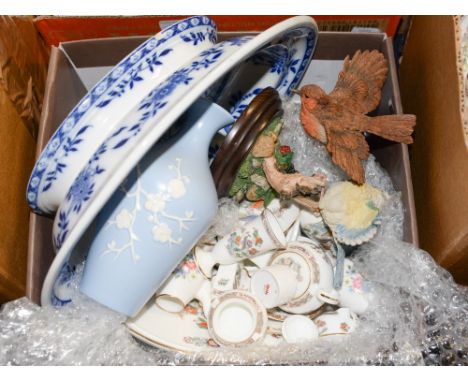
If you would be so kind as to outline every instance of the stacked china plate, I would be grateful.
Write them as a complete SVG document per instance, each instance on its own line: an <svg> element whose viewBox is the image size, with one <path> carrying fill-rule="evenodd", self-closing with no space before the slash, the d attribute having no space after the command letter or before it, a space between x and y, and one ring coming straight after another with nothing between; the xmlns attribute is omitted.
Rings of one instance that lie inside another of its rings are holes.
<svg viewBox="0 0 468 382"><path fill-rule="evenodd" d="M66 284L74 272L74 266L86 260L81 291L102 304L131 317L135 316L159 288L207 229L216 213L218 196L209 169L208 150L215 132L220 131L221 140L252 99L266 87L271 87L287 97L300 80L313 54L318 31L312 18L304 16L290 18L255 36L240 36L217 43L216 24L207 16L196 16L175 23L144 42L120 62L85 95L57 129L37 161L28 184L27 198L32 209L39 214L54 215L53 240L56 255L43 285L41 300L43 305L62 305L72 301Z"/></svg>

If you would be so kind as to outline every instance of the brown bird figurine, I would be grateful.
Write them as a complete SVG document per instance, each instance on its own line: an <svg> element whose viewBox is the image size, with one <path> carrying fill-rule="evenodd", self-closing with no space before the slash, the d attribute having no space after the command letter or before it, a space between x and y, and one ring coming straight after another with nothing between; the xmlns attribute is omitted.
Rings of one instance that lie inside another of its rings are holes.
<svg viewBox="0 0 468 382"><path fill-rule="evenodd" d="M413 142L411 135L417 118L413 115L388 115L372 117L366 115L379 105L381 97L381 89L386 79L388 69L386 60L380 52L375 51L357 51L351 59L347 56L344 61L343 68L339 74L337 82L332 92L328 94L317 85L306 85L300 89L301 103L300 119L305 130L309 135L325 144L332 157L333 162L344 170L356 183L361 184L365 183L365 175L361 160L367 159L369 154L369 147L362 133L369 132L389 140L409 144Z"/></svg>

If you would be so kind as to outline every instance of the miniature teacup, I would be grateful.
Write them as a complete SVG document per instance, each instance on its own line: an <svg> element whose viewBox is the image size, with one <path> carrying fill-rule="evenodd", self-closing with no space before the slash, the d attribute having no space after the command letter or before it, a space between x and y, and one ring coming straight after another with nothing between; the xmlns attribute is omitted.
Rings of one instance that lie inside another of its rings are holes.
<svg viewBox="0 0 468 382"><path fill-rule="evenodd" d="M211 282L213 293L213 295L218 295L228 291L233 290L236 282L237 273L239 266L238 262L233 264L225 265L220 265L215 276L214 275Z"/></svg>
<svg viewBox="0 0 468 382"><path fill-rule="evenodd" d="M341 334L348 334L354 331L357 326L358 322L357 315L347 308L341 308L333 312L328 312L321 315L314 320L319 332L319 336L325 336Z"/></svg>
<svg viewBox="0 0 468 382"><path fill-rule="evenodd" d="M295 241L300 233L300 229L298 219L300 210L293 202L287 201L281 201L278 199L274 199L267 207L275 216L282 229L286 234L286 242ZM275 251L271 251L261 255L256 256L250 260L260 268L266 267L269 263ZM248 209L244 203L244 211L253 211L254 215L249 215L252 216L257 216L259 208L254 208ZM249 218L248 214L243 218ZM252 205L256 205L253 202Z"/></svg>
<svg viewBox="0 0 468 382"><path fill-rule="evenodd" d="M259 268L251 266L243 266L239 271L236 278L235 289L242 290L250 292L251 284L251 279L253 275L257 272Z"/></svg>
<svg viewBox="0 0 468 382"><path fill-rule="evenodd" d="M297 219L300 213L301 212L299 208L294 202L286 200L281 202L279 199L273 199L267 208L273 212L279 223L285 233Z"/></svg>
<svg viewBox="0 0 468 382"><path fill-rule="evenodd" d="M168 287L164 288L163 293L156 297L155 302L161 309L171 313L178 313L182 312L186 305L194 299L199 301L202 305L205 316L209 314L212 295L211 282L205 278L197 289L188 287L188 282L185 286L182 282L169 284Z"/></svg>
<svg viewBox="0 0 468 382"><path fill-rule="evenodd" d="M272 259L270 265L281 265L286 266L290 268L295 272L296 278L295 282L296 284L296 288L295 299L299 298L309 289L311 278L311 265L309 259L304 255L295 251L289 251L288 249L276 253Z"/></svg>
<svg viewBox="0 0 468 382"><path fill-rule="evenodd" d="M273 255L274 255L275 251L270 251L266 253L261 255L256 256L250 259L258 268L263 268L267 266L270 262Z"/></svg>
<svg viewBox="0 0 468 382"><path fill-rule="evenodd" d="M303 234L310 239L318 242L322 244L329 244L334 241L330 231L325 224L322 217L319 213L312 213L305 210L301 210L299 216L300 228Z"/></svg>
<svg viewBox="0 0 468 382"><path fill-rule="evenodd" d="M251 291L267 309L270 309L285 304L293 298L296 297L297 283L297 273L291 268L289 266L276 264L258 270L251 279Z"/></svg>
<svg viewBox="0 0 468 382"><path fill-rule="evenodd" d="M271 264L288 264L292 267L296 267L302 279L298 286L302 290L307 281L309 282L305 292L299 297L280 307L287 312L295 314L303 314L308 313L317 309L325 303L335 305L339 305L339 297L338 292L333 289L333 266L328 257L319 245L312 242L304 242L298 241L293 243L289 243L286 250L276 254L272 260Z"/></svg>
<svg viewBox="0 0 468 382"><path fill-rule="evenodd" d="M239 205L239 219L243 219L248 218L254 216L260 216L262 213L264 209L264 204L263 200L254 202L246 201L248 200L243 200Z"/></svg>
<svg viewBox="0 0 468 382"><path fill-rule="evenodd" d="M318 338L319 334L318 328L314 322L309 318L305 316L301 315L290 315L283 321L282 328L282 335L284 339L287 343L294 344L312 341Z"/></svg>
<svg viewBox="0 0 468 382"><path fill-rule="evenodd" d="M264 338L268 324L268 319L266 309L255 296L247 292L238 290L234 290L215 297L212 302L212 307L208 319L208 328L211 338L221 346L234 347L239 347L258 342Z"/></svg>
<svg viewBox="0 0 468 382"><path fill-rule="evenodd" d="M300 210L298 206L294 202L286 200L281 202L280 199L273 199L267 207L275 216L284 232L286 232L291 225L296 221L299 216ZM240 204L239 213L240 219L249 219L261 215L264 209L263 202L252 202L244 201Z"/></svg>
<svg viewBox="0 0 468 382"><path fill-rule="evenodd" d="M198 269L194 260L193 255L188 255L179 265L165 284L158 292L154 302L162 309L172 313L178 313L182 311L186 305L194 299L199 300L202 304L205 315L209 312L211 297L211 286L209 282Z"/></svg>
<svg viewBox="0 0 468 382"><path fill-rule="evenodd" d="M364 313L367 309L369 305L370 291L367 284L363 279L361 275L355 271L353 262L349 259L345 259L344 266L344 275L342 287L339 291L340 306L348 308L355 313L360 314Z"/></svg>
<svg viewBox="0 0 468 382"><path fill-rule="evenodd" d="M216 244L211 252L209 252L197 247L195 250L195 256L199 267L205 276L211 277L212 269L215 264L232 264L270 251L274 249L286 248L286 239L282 229L272 212L266 208L261 215L245 225L238 228L230 234L225 236Z"/></svg>

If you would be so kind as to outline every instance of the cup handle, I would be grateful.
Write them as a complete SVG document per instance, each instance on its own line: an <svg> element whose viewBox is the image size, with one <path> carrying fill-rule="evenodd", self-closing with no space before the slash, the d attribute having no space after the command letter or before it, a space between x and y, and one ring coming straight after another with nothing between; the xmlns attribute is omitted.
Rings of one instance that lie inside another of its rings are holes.
<svg viewBox="0 0 468 382"><path fill-rule="evenodd" d="M340 303L339 293L338 292L334 290L326 292L327 291L320 290L317 294L317 298L321 301L328 304L335 305L339 305Z"/></svg>
<svg viewBox="0 0 468 382"><path fill-rule="evenodd" d="M212 276L212 270L215 264L212 253L209 252L202 249L198 247L195 247L194 254L195 261L201 273L207 278L211 278Z"/></svg>
<svg viewBox="0 0 468 382"><path fill-rule="evenodd" d="M353 312L359 314L363 314L367 309L369 305L369 300L364 294L352 291L340 291L340 306L349 309Z"/></svg>
<svg viewBox="0 0 468 382"><path fill-rule="evenodd" d="M210 281L206 280L202 283L202 284L200 288L197 292L194 298L198 300L201 303L205 317L208 318L209 313L211 308L212 292L212 287Z"/></svg>
<svg viewBox="0 0 468 382"><path fill-rule="evenodd" d="M288 242L292 242L297 241L297 240L300 235L300 223L298 218L289 229L288 233L287 231L286 239Z"/></svg>

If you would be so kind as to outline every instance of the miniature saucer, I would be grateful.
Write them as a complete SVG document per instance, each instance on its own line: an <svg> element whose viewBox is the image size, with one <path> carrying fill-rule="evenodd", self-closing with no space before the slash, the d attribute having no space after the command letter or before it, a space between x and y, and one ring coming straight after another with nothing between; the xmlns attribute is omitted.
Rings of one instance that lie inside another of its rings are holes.
<svg viewBox="0 0 468 382"><path fill-rule="evenodd" d="M272 321L282 322L287 318L293 314L286 312L282 310L278 307L274 307L276 308L268 309L267 312L268 318ZM316 310L306 314L304 315L312 319L314 319L323 313L327 310L327 305L323 305Z"/></svg>
<svg viewBox="0 0 468 382"><path fill-rule="evenodd" d="M41 301L42 305L51 305L54 285L76 245L101 209L128 174L153 145L182 113L216 81L237 65L266 45L278 40L299 39L315 40L318 28L312 18L305 16L299 16L285 20L253 38L247 37L236 38L222 42L201 53L190 62L173 73L168 79L158 86L129 114L120 127L111 134L95 153L75 181L55 217L53 239L58 253L50 267L42 288ZM312 54L313 48L307 53Z"/></svg>
<svg viewBox="0 0 468 382"><path fill-rule="evenodd" d="M165 311L150 301L135 318L127 320L125 323L131 334L143 341L153 346L162 347L169 350L175 350L190 353L219 347L219 345L211 339L208 330L208 325L201 306L196 302L192 302L184 308L183 312L175 314Z"/></svg>
<svg viewBox="0 0 468 382"><path fill-rule="evenodd" d="M159 83L166 79L172 72L202 51L214 45L216 41L216 26L210 18L203 16L196 16L178 22L163 30L143 43L123 59L87 93L68 115L51 138L42 152L32 172L27 189L27 199L32 209L38 213L53 214L64 199L70 186L93 153L132 107L146 94Z"/></svg>

